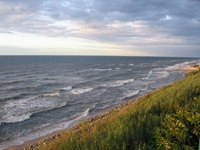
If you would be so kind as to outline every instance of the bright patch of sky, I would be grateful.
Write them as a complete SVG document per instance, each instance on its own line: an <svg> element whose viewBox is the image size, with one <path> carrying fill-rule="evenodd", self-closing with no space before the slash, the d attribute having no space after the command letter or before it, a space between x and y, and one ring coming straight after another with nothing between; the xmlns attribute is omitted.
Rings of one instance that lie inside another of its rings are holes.
<svg viewBox="0 0 200 150"><path fill-rule="evenodd" d="M171 16L167 15L162 19L165 20L171 20L173 18Z"/></svg>

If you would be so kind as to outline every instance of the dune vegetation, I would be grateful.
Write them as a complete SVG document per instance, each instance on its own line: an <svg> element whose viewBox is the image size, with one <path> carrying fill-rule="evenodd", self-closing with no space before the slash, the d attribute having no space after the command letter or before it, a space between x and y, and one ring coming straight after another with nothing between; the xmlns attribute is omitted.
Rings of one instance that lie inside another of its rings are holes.
<svg viewBox="0 0 200 150"><path fill-rule="evenodd" d="M69 129L63 132L60 137L42 143L35 147L35 149L46 150L120 150L146 150L164 149L168 150L171 149L192 150L198 149L200 137L200 71L187 73L184 79L177 81L170 85L163 86L163 87L146 95L114 109L103 115L87 121L83 122L79 125L71 129Z"/></svg>

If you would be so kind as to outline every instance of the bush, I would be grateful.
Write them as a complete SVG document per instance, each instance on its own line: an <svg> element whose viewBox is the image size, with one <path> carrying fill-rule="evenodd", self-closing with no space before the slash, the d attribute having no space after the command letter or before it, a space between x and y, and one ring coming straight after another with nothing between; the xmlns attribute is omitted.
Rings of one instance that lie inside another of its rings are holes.
<svg viewBox="0 0 200 150"><path fill-rule="evenodd" d="M157 149L162 149L160 150L167 149L165 150L174 149L189 150L198 149L198 145L200 138L200 100L195 99L190 105L188 104L183 107L179 107L176 112L175 114L167 115L163 122L161 127L157 127L156 132L156 137Z"/></svg>

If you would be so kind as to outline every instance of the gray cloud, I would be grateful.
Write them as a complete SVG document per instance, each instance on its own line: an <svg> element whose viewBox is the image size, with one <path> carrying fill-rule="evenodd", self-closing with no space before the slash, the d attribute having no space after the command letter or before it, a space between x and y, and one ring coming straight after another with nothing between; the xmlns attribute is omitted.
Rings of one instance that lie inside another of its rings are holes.
<svg viewBox="0 0 200 150"><path fill-rule="evenodd" d="M146 46L158 45L199 45L200 41L200 0L170 0L166 1L160 0L95 0L42 0L44 1L38 0L0 0L0 17L1 21L0 28L0 32L20 32L42 34L48 36L65 36L76 37L106 42L125 44L124 45Z"/></svg>

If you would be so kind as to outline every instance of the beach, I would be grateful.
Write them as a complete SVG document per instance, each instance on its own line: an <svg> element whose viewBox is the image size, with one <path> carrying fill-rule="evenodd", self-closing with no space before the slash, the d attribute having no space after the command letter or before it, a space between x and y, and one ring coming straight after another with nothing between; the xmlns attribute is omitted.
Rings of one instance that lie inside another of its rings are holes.
<svg viewBox="0 0 200 150"><path fill-rule="evenodd" d="M200 67L200 63L198 63L193 65L187 66L185 66L179 69L181 71L195 71L199 69Z"/></svg>

